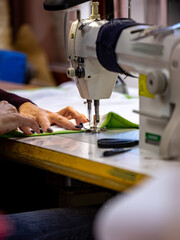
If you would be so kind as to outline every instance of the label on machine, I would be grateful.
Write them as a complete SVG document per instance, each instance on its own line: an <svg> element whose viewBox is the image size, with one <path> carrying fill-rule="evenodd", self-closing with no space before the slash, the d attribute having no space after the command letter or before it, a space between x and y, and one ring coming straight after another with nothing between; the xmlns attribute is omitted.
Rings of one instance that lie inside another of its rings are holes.
<svg viewBox="0 0 180 240"><path fill-rule="evenodd" d="M145 139L146 143L149 143L155 145L159 145L160 144L161 136L159 135L154 134L146 132L145 135Z"/></svg>
<svg viewBox="0 0 180 240"><path fill-rule="evenodd" d="M147 76L144 74L140 74L139 79L139 95L142 96L150 98L154 98L155 96L155 95L150 93L147 87Z"/></svg>

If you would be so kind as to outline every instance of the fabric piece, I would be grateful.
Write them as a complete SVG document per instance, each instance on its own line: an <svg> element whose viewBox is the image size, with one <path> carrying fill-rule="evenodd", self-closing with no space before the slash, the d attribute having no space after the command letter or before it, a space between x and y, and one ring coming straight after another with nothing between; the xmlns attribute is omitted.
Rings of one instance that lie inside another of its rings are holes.
<svg viewBox="0 0 180 240"><path fill-rule="evenodd" d="M101 128L106 127L108 129L119 129L134 128L138 128L139 126L139 125L128 120L113 112L109 112L106 116L105 120L104 121L101 126Z"/></svg>
<svg viewBox="0 0 180 240"><path fill-rule="evenodd" d="M121 129L134 128L138 128L139 126L139 125L128 120L117 114L113 112L109 112L107 115L103 116L103 118L100 123L99 127L102 128L106 127L108 129ZM80 131L73 130L69 130L61 129L63 130L58 130L51 133L43 133L39 134L27 135L23 133L16 130L12 131L9 133L2 135L1 137L5 138L18 137L32 137L43 136L60 134L75 133L85 132L85 129L80 130ZM83 125L85 126L87 124L88 126L89 122Z"/></svg>
<svg viewBox="0 0 180 240"><path fill-rule="evenodd" d="M14 91L15 94L24 98L28 98L35 104L41 108L45 109L49 111L56 112L63 108L67 106L71 106L79 112L85 115L87 114L87 108L86 104L83 104L83 99L80 98L78 90L76 85L73 81L71 82L67 82L62 84L58 87L52 87L44 88L29 90L22 90ZM128 97L118 92L113 91L111 97L108 99L101 99L100 104L100 115L101 117L99 125L101 127L105 120L108 113L113 112L125 119L133 123L139 124L139 115L133 112L133 110L139 110L139 106L138 89L135 94L130 94L131 97ZM40 134L40 136L47 135L75 133L80 132L84 132L84 130L78 131L65 130L65 129L59 127L54 129L57 126L51 126L55 133L46 133ZM26 137L26 135L21 132L14 132L2 136L5 137L16 137L17 135L20 137ZM33 134L29 136L31 137L37 136ZM87 122L87 126L84 124L85 127L89 127ZM75 124L75 121L72 123Z"/></svg>
<svg viewBox="0 0 180 240"><path fill-rule="evenodd" d="M31 135L28 135L21 132L17 130L14 130L8 133L1 136L3 138L21 137L34 137L43 136L52 135L61 134L76 133L83 132L86 130L75 131L77 130L64 130L66 129L50 133L43 133L39 134L35 133Z"/></svg>
<svg viewBox="0 0 180 240"><path fill-rule="evenodd" d="M38 107L54 112L56 112L63 108L67 106L71 106L79 112L87 116L87 106L84 102L84 100L80 97L78 89L74 81L70 81L60 85L59 87L42 88L34 90L23 90L15 91L13 92L22 97L27 98L34 102ZM106 99L100 99L100 117L112 111L133 122L139 124L139 115L133 112L133 110L139 110L139 94L138 89L134 92L132 88L128 88L129 95L133 97L127 99L127 96L118 92L113 91L110 98Z"/></svg>

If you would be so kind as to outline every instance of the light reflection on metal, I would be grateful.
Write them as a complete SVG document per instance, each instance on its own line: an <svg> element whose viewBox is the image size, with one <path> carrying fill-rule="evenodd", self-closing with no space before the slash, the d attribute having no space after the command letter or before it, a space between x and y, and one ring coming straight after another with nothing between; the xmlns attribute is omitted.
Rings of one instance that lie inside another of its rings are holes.
<svg viewBox="0 0 180 240"><path fill-rule="evenodd" d="M131 0L128 0L128 18L131 18Z"/></svg>

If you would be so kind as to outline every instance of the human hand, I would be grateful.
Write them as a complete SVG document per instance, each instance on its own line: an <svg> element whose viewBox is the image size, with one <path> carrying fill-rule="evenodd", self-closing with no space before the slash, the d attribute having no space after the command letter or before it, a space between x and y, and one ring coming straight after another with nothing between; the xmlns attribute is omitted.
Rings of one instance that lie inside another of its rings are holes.
<svg viewBox="0 0 180 240"><path fill-rule="evenodd" d="M40 133L40 130L38 125L33 119L20 115L15 107L7 102L8 101L0 101L0 135L7 133L19 127L25 134L32 134L31 130L32 128L35 132Z"/></svg>
<svg viewBox="0 0 180 240"><path fill-rule="evenodd" d="M76 121L76 124L79 125L81 121L83 123L87 122L87 121L86 117L82 114L79 113L71 107L67 107L57 112L51 112L43 109L29 102L27 102L22 104L19 108L19 113L24 116L34 119L39 125L44 132L52 132L51 128L50 128L52 124L55 124L66 129L73 130L79 130L82 128L78 128L70 121L68 120L73 119L77 120Z"/></svg>
<svg viewBox="0 0 180 240"><path fill-rule="evenodd" d="M79 125L80 123L84 123L88 122L88 121L85 115L78 112L73 108L71 106L67 106L69 107L66 107L57 112L57 114L61 115L65 117L70 120L70 119L74 119L76 120L76 124Z"/></svg>

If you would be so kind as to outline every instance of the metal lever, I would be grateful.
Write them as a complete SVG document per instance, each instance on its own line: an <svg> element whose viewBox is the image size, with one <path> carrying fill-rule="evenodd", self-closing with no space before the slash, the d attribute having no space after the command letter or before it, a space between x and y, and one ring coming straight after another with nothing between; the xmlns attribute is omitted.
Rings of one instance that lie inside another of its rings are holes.
<svg viewBox="0 0 180 240"><path fill-rule="evenodd" d="M131 0L128 0L128 18L131 18Z"/></svg>

